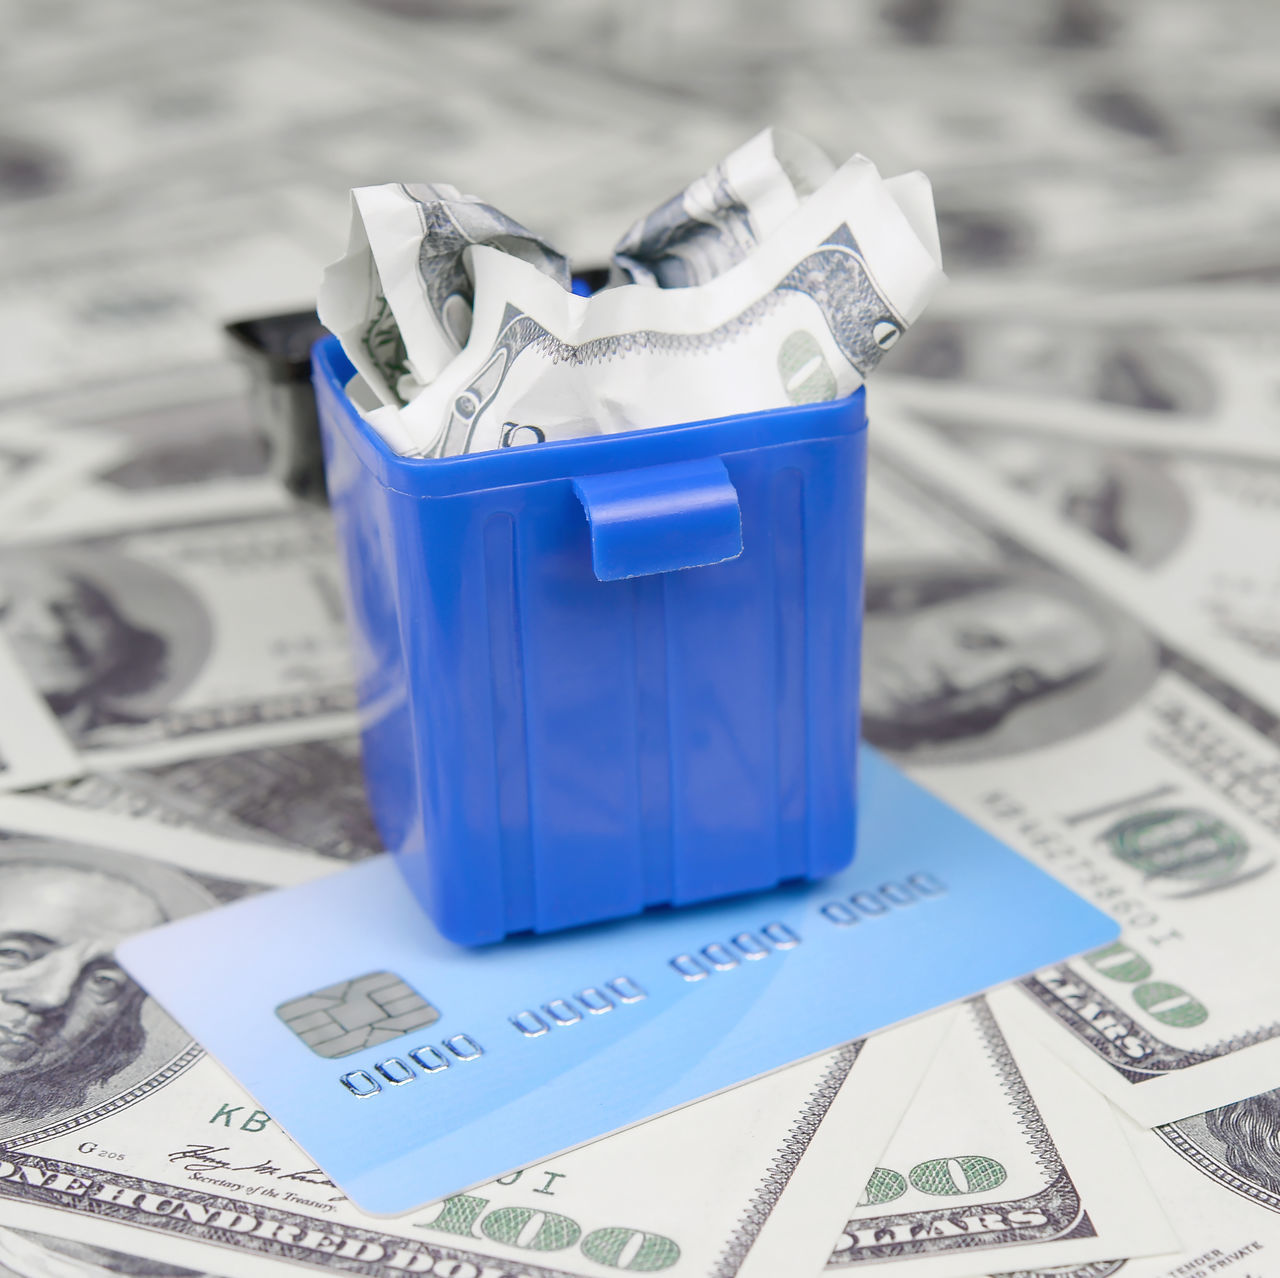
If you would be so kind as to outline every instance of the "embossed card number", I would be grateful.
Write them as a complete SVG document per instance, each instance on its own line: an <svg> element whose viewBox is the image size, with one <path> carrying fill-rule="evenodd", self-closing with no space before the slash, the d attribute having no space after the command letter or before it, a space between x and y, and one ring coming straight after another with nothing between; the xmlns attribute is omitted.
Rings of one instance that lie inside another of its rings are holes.
<svg viewBox="0 0 1280 1278"><path fill-rule="evenodd" d="M484 1048L466 1033L458 1033L444 1040L439 1047L429 1045L412 1048L403 1057L393 1056L375 1064L371 1070L354 1070L342 1075L339 1081L350 1094L362 1099L381 1094L384 1084L400 1086L421 1077L430 1076L449 1068L454 1061L470 1062L484 1055Z"/></svg>
<svg viewBox="0 0 1280 1278"><path fill-rule="evenodd" d="M399 977L385 971L337 984L281 1005L276 1013L317 1054L331 1058L346 1056L435 1023L441 1013ZM477 1060L485 1050L471 1035L460 1032L435 1045L420 1045L339 1077L340 1085L352 1096L365 1100L418 1079L442 1073L455 1063ZM508 1017L509 1024L525 1038L533 1040L645 999L648 993L630 976L619 976L569 995L552 997L535 1008L523 1008ZM775 919L754 930L740 931L723 941L713 939L695 952L681 952L668 960L668 967L688 983L796 948L802 939L789 924ZM843 927L945 894L947 888L935 875L920 871L821 905L818 914L828 922Z"/></svg>

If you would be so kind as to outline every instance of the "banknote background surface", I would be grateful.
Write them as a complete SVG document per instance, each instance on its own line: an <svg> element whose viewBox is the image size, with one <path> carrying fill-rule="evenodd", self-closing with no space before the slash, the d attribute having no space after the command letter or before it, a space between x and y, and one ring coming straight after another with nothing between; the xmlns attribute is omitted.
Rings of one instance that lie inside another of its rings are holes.
<svg viewBox="0 0 1280 1278"><path fill-rule="evenodd" d="M0 143L0 1209L0 1275L78 1276L303 1273L546 1275L801 1273L840 1269L1178 1278L1280 1278L1280 1009L1273 962L1280 827L1280 563L1276 549L1280 163L1275 67L1280 11L1266 0L818 0L594 5L582 0L223 0L0 0L5 46ZM874 1039L754 1096L746 1088L395 1223L353 1210L261 1111L111 964L110 947L127 932L330 871L379 850L361 794L337 576L323 521L295 513L273 481L218 329L227 319L312 304L321 266L342 253L349 187L423 179L477 192L577 263L603 263L622 231L768 125L801 132L838 157L862 150L887 174L920 168L932 177L949 288L873 374L865 735L938 794L1110 913L1125 929L1118 945L1034 977L915 1042ZM33 1012L20 934L45 936L68 980ZM1174 1224L1178 1251L1156 1240L1151 1201Z"/></svg>

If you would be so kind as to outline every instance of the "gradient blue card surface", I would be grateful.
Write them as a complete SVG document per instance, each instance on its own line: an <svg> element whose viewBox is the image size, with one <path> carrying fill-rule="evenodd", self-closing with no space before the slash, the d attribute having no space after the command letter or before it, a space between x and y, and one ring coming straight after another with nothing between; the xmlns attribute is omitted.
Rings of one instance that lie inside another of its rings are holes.
<svg viewBox="0 0 1280 1278"><path fill-rule="evenodd" d="M868 751L862 760L859 850L851 869L825 882L542 937L517 938L476 951L443 940L409 893L390 857L379 857L315 882L260 896L132 938L118 950L125 968L220 1061L359 1207L377 1214L400 1213L1114 939L1118 925Z"/></svg>

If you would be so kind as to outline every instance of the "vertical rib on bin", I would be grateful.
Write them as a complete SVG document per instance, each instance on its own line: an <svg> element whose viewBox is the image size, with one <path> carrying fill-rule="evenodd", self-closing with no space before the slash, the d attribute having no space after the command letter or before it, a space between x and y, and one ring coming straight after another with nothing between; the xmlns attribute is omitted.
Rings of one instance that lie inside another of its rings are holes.
<svg viewBox="0 0 1280 1278"><path fill-rule="evenodd" d="M634 663L636 718L635 760L642 845L644 896L646 906L671 902L674 882L674 848L671 815L672 784L671 780L669 692L667 670L666 575L656 575L633 580Z"/></svg>
<svg viewBox="0 0 1280 1278"><path fill-rule="evenodd" d="M484 525L484 575L488 628L490 688L489 710L494 747L495 809L502 879L498 885L504 929L510 931L527 929L533 925L533 913L528 904L536 899L531 837L527 728L521 613L516 581L515 523L512 515L506 511L489 515Z"/></svg>
<svg viewBox="0 0 1280 1278"><path fill-rule="evenodd" d="M776 709L777 879L782 880L800 877L808 872L808 726L810 689L807 638L810 632L806 586L807 547L803 514L804 480L800 470L788 466L772 476L771 511L772 536L769 550L772 556L775 705Z"/></svg>
<svg viewBox="0 0 1280 1278"><path fill-rule="evenodd" d="M525 495L518 532L518 581L522 599L533 856L536 904L534 926L543 931L589 921L593 902L605 918L634 913L644 907L643 844L635 753L637 736L634 609L635 583L630 580L600 582L594 575L585 519L569 485L548 485Z"/></svg>

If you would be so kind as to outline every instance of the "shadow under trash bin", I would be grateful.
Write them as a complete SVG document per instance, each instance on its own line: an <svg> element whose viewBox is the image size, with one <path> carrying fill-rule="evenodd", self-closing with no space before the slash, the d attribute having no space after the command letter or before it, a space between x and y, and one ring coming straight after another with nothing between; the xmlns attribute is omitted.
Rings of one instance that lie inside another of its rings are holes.
<svg viewBox="0 0 1280 1278"><path fill-rule="evenodd" d="M233 355L249 373L251 419L265 446L272 474L297 498L319 505L326 504L325 479L310 362L311 347L328 333L313 310L250 318L224 325Z"/></svg>

